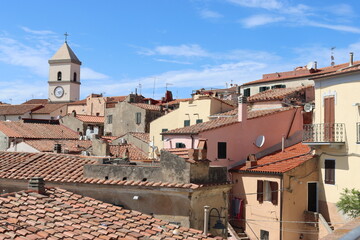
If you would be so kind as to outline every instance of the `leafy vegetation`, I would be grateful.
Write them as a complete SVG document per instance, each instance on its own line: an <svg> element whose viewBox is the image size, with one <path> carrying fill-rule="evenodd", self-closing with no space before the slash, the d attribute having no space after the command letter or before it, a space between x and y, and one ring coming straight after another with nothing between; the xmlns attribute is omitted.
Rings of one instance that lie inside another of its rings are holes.
<svg viewBox="0 0 360 240"><path fill-rule="evenodd" d="M359 217L360 215L360 191L355 189L351 189L345 188L341 194L340 200L336 203L336 206L346 214L353 218Z"/></svg>

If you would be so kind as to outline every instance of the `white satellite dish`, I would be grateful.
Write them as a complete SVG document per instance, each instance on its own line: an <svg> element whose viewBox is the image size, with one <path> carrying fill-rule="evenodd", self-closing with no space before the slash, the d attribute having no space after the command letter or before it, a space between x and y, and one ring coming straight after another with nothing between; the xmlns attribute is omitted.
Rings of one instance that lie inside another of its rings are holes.
<svg viewBox="0 0 360 240"><path fill-rule="evenodd" d="M309 71L311 69L315 69L315 62L309 62L306 66L306 67Z"/></svg>
<svg viewBox="0 0 360 240"><path fill-rule="evenodd" d="M306 103L304 106L304 111L307 112L311 112L313 109L313 105L310 103Z"/></svg>
<svg viewBox="0 0 360 240"><path fill-rule="evenodd" d="M255 143L256 146L260 148L261 147L264 145L265 141L265 136L261 135L257 137Z"/></svg>

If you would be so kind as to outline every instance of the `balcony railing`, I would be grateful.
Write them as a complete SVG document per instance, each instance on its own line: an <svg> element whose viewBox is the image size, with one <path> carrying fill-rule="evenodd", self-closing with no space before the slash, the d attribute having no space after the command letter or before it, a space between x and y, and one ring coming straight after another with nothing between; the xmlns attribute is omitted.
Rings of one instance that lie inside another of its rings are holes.
<svg viewBox="0 0 360 240"><path fill-rule="evenodd" d="M331 123L333 124L326 123L322 123L320 124L310 124L304 125L303 140L304 143L330 144L334 143L338 143L340 144L345 142L345 124L341 123Z"/></svg>

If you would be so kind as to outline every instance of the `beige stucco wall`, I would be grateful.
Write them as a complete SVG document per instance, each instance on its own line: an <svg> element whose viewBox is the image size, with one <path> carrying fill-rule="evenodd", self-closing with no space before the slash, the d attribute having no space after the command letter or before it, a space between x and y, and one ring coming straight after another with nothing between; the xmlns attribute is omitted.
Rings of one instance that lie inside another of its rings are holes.
<svg viewBox="0 0 360 240"><path fill-rule="evenodd" d="M315 98L314 123L324 123L324 96L335 96L335 123L345 123L345 144L340 146L317 146L317 152L320 156L319 167L320 165L320 184L319 195L322 205L322 213L327 220L336 223L346 221L346 218L339 213L334 204L339 200L340 194L344 188L353 188L360 189L360 179L359 175L360 163L360 144L357 144L357 134L356 123L360 121L360 108L354 104L360 102L359 96L360 82L360 73L355 74L339 76L331 79L315 80ZM325 159L330 159L335 160L335 184L325 184L324 181L325 168L324 163Z"/></svg>
<svg viewBox="0 0 360 240"><path fill-rule="evenodd" d="M248 85L241 86L241 94L244 94L244 89L250 88L250 96L254 95L258 93L259 93L259 88L262 87L270 87L270 90L273 85L285 84L287 88L304 86L311 85L315 84L313 80L308 80L308 78L298 78L296 79L287 80L271 81L267 82L259 83Z"/></svg>
<svg viewBox="0 0 360 240"><path fill-rule="evenodd" d="M166 129L171 130L184 127L184 120L190 120L190 125L196 124L196 119L202 119L204 122L209 121L209 116L214 114L228 111L233 109L234 107L212 98L197 99L197 94L195 100L190 101L186 102L181 102L179 108L155 120L150 123L150 141L154 141L154 145L161 149L164 147L160 133L162 132L162 129Z"/></svg>

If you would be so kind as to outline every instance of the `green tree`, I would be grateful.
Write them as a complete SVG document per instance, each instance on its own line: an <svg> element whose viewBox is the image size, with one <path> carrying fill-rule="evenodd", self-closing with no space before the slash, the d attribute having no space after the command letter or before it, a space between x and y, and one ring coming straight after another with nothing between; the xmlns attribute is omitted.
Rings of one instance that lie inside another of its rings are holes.
<svg viewBox="0 0 360 240"><path fill-rule="evenodd" d="M360 216L360 191L355 189L351 189L345 188L341 194L340 200L336 203L336 206L346 214L350 216L351 218L355 218Z"/></svg>

